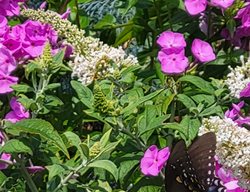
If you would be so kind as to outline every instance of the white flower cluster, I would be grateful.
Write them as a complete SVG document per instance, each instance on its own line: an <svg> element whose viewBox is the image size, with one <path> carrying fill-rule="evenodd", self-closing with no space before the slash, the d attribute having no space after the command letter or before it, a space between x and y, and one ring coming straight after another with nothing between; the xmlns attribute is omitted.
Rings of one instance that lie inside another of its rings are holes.
<svg viewBox="0 0 250 192"><path fill-rule="evenodd" d="M84 55L76 54L73 61L69 62L69 66L73 69L72 75L77 77L84 85L88 85L95 79L100 79L106 77L110 75L115 76L116 71L129 66L138 64L137 58L131 55L127 55L124 50L120 47L116 48L111 47L99 41L98 43L88 44L90 45L88 54Z"/></svg>
<svg viewBox="0 0 250 192"><path fill-rule="evenodd" d="M199 130L199 135L203 135L205 133L209 132L213 132L216 134L217 144L216 154L218 157L220 165L221 164L227 169L232 171L233 175L237 178L239 182L238 184L243 188L250 189L250 133L247 129L240 127L230 119L228 118L221 119L220 117L216 116L208 119L203 119L203 123Z"/></svg>
<svg viewBox="0 0 250 192"><path fill-rule="evenodd" d="M72 56L72 61L68 62L73 71L72 76L76 77L85 85L90 84L93 80L105 77L109 75L114 75L115 70L120 70L125 67L138 64L137 58L132 55L127 55L122 48L117 48L111 47L105 44L98 39L90 37L84 37L84 30L79 30L76 26L71 24L68 20L61 19L60 15L52 11L47 11L45 12L41 10L24 9L22 11L22 15L41 22L50 24L58 33L61 37L65 38L65 42L66 42L72 45L74 49L74 53Z"/></svg>
<svg viewBox="0 0 250 192"><path fill-rule="evenodd" d="M250 60L248 60L245 64L244 60L242 63L244 64L242 66L238 66L235 68L234 69L230 67L229 68L231 72L227 75L227 80L226 78L225 83L228 87L230 91L230 95L237 98L240 98L240 93L247 85L250 81Z"/></svg>

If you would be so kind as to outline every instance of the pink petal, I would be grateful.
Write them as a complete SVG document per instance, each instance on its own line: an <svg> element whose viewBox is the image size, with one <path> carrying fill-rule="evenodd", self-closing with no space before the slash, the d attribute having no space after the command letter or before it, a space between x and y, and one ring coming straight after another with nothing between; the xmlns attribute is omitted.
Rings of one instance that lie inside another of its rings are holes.
<svg viewBox="0 0 250 192"><path fill-rule="evenodd" d="M207 0L185 0L185 5L187 12L191 15L196 15L202 12L206 9L207 4Z"/></svg>

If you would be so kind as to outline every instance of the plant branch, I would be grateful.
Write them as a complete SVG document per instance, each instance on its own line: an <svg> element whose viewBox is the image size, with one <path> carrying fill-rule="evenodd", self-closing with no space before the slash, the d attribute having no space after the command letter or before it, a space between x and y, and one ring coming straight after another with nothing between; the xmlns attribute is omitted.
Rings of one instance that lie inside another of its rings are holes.
<svg viewBox="0 0 250 192"><path fill-rule="evenodd" d="M30 175L27 170L23 162L23 160L16 155L15 157L14 157L16 161L20 166L20 170L29 187L32 192L38 192L38 190Z"/></svg>

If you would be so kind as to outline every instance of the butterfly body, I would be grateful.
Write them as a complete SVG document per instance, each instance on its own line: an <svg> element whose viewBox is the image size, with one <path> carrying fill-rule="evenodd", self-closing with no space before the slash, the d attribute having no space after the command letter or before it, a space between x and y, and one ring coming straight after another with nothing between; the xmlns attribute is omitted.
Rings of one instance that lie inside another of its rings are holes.
<svg viewBox="0 0 250 192"><path fill-rule="evenodd" d="M195 140L193 144L187 149L184 141L179 141L173 149L167 164L166 167L166 192L218 192L226 192L225 188L221 184L215 185L214 182L218 180L215 176L214 172L215 170L215 158L214 160L216 145L216 138L214 133L207 133Z"/></svg>

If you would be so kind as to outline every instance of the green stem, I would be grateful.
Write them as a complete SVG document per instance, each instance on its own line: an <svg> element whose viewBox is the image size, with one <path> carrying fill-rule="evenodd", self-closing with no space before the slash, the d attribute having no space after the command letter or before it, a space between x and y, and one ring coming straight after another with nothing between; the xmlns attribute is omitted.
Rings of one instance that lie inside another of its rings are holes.
<svg viewBox="0 0 250 192"><path fill-rule="evenodd" d="M81 28L80 23L79 9L78 6L78 0L75 0L76 12L77 10L76 17L76 23L79 29Z"/></svg>
<svg viewBox="0 0 250 192"><path fill-rule="evenodd" d="M27 170L24 164L22 159L20 159L17 155L14 157L16 161L20 166L20 170L29 187L32 192L38 192L38 190L30 175Z"/></svg>

